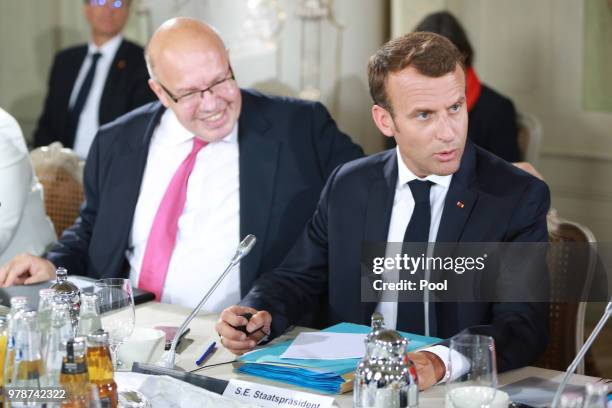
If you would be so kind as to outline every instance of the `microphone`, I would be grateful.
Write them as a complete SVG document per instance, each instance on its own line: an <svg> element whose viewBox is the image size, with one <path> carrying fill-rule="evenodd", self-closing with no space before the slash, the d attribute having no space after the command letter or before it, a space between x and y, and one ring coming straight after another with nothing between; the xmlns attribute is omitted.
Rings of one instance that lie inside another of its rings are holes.
<svg viewBox="0 0 612 408"><path fill-rule="evenodd" d="M176 349L177 345L182 333L185 331L190 323L229 272L251 251L256 242L256 237L250 233L239 244L234 255L225 270L207 292L195 308L180 326L176 333L169 350L158 364L167 368L174 368L175 363Z"/></svg>
<svg viewBox="0 0 612 408"><path fill-rule="evenodd" d="M562 394L568 382L570 377L575 371L596 338L605 326L607 321L612 314L612 299L607 305L603 315L589 337L585 342L570 365L567 369L563 378L555 394L552 404L552 408L557 408L559 404Z"/></svg>

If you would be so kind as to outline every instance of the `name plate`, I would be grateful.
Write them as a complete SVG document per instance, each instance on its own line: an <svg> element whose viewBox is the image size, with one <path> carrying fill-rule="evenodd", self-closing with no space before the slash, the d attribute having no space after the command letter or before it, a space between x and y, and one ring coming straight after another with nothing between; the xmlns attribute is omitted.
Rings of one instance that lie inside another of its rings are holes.
<svg viewBox="0 0 612 408"><path fill-rule="evenodd" d="M265 385L238 380L232 379L224 391L223 396L259 406L265 408L291 407L294 408L330 408L334 402L334 398L330 397Z"/></svg>

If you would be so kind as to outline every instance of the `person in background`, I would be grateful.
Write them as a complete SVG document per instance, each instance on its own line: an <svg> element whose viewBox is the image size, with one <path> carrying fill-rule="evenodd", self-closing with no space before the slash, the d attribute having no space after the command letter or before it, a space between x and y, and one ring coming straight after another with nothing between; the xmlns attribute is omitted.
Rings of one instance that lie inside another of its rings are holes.
<svg viewBox="0 0 612 408"><path fill-rule="evenodd" d="M469 116L468 127L468 138L477 145L510 162L518 162L522 159L519 151L516 112L512 101L481 82L473 66L474 58L474 51L463 28L457 19L450 13L445 11L428 14L415 28L414 31L423 31L436 33L447 37L459 50L465 58L467 86L466 93Z"/></svg>
<svg viewBox="0 0 612 408"><path fill-rule="evenodd" d="M48 90L42 113L39 119L37 128L34 133L34 147L45 146L55 141L59 141L66 147L73 148L80 157L85 159L98 127L156 98L147 85L148 76L142 47L124 39L121 33L128 20L131 0L84 0L83 11L91 31L90 43L62 50L55 56L48 82Z"/></svg>
<svg viewBox="0 0 612 408"><path fill-rule="evenodd" d="M225 45L215 31L203 22L186 17L168 20L155 32L147 47L147 60L151 77L149 84L160 100L135 110L100 129L86 164L84 178L85 202L77 221L47 254L45 259L29 256L16 258L0 269L0 284L35 282L52 278L56 266L65 266L69 273L93 277L129 277L135 286L154 292L158 301L194 307L230 262L241 239L250 234L257 236L257 243L251 252L223 281L206 305L207 310L217 311L238 302L257 278L277 266L295 241L314 210L324 183L336 166L363 155L362 150L340 131L324 106L320 103L268 96L238 87Z"/></svg>
<svg viewBox="0 0 612 408"><path fill-rule="evenodd" d="M0 107L0 264L3 264L18 254L25 252L41 255L56 238L53 225L45 213L42 187L36 179L22 132L16 120Z"/></svg>

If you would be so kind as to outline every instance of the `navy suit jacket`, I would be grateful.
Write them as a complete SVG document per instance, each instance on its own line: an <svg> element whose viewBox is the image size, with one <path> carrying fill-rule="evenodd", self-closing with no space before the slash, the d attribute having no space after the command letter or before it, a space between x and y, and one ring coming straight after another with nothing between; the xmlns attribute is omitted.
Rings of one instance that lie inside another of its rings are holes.
<svg viewBox="0 0 612 408"><path fill-rule="evenodd" d="M368 325L376 304L361 302L360 266L362 242L386 242L398 175L396 152L392 149L372 156L347 163L336 169L326 184L316 211L305 230L279 268L259 279L241 304L272 313L272 335L280 335L290 324L295 324L304 313L317 308L322 298L327 299L323 311L327 326L342 321ZM446 197L436 242L547 242L546 216L549 206L549 192L546 184L468 141L459 170L454 175ZM496 343L500 371L532 363L544 350L547 342L547 303L436 303L436 333L439 337L448 338L464 330L494 336ZM400 307L415 307L407 303L399 303ZM458 200L465 204L462 209L457 204Z"/></svg>
<svg viewBox="0 0 612 408"><path fill-rule="evenodd" d="M321 104L266 96L252 91L243 90L239 129L240 235L255 234L258 242L249 255L241 263L241 294L245 294L259 275L276 267L295 241L313 212L326 179L336 166L363 155L361 148L351 142L350 138L339 131L326 109ZM64 232L58 243L46 255L56 266L65 266L70 273L94 277L128 277L129 269L125 257L141 183L147 159L150 140L165 108L158 101L144 106L101 128L92 145L86 164L84 179L85 200L76 223Z"/></svg>
<svg viewBox="0 0 612 408"><path fill-rule="evenodd" d="M102 94L99 107L99 124L103 125L132 110L149 102L156 100L156 96L150 89L147 82L149 77L146 67L143 48L127 40L123 40L119 47L111 64ZM74 144L73 136L66 135L68 124L68 113L70 97L79 72L88 51L88 45L81 45L63 50L55 56L48 82L48 90L42 113L39 119L37 128L34 134L34 146L44 146L59 140L66 147L72 148Z"/></svg>

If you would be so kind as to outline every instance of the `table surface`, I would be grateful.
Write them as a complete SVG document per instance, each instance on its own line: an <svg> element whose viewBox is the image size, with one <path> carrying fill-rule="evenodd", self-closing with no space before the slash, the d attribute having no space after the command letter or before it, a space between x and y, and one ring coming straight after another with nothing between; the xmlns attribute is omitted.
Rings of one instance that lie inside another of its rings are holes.
<svg viewBox="0 0 612 408"><path fill-rule="evenodd" d="M234 372L231 361L235 360L235 356L221 345L214 327L219 315L200 313L190 324L191 331L185 337L186 343L182 344L176 359L176 365L188 371L197 368L195 362L212 341L217 341L218 349L202 368L196 373L208 376L227 380L236 379L309 392L314 392L306 388L301 389L290 385ZM179 306L149 302L136 307L136 326L151 328L157 325L179 326L189 313L188 309ZM529 377L537 377L559 382L563 374L562 372L533 367L527 367L504 373L499 375L499 385L502 386ZM435 386L420 394L420 406L425 408L444 406L445 386ZM336 405L340 407L352 407L352 393L334 396ZM598 380L594 377L575 375L570 383L581 385ZM302 329L295 329L282 337L290 338ZM206 367L225 362L229 363L211 367Z"/></svg>

